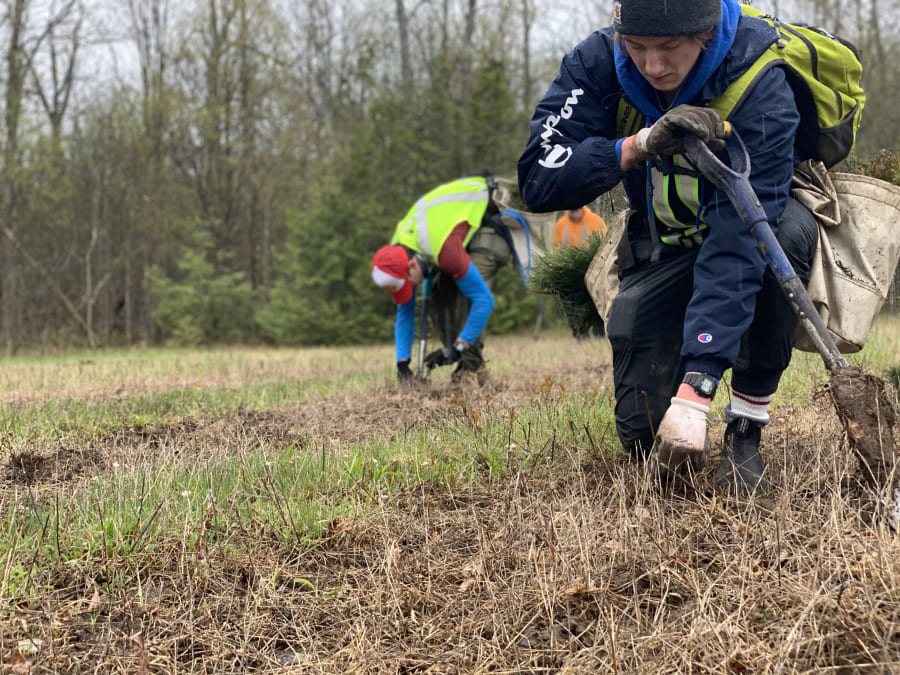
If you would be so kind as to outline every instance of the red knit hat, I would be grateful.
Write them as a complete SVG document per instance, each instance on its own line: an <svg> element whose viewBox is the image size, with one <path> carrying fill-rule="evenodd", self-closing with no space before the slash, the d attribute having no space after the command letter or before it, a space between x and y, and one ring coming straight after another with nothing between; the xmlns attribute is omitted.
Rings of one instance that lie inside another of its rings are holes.
<svg viewBox="0 0 900 675"><path fill-rule="evenodd" d="M408 257L405 249L401 245L383 246L374 254L372 266L372 277L376 284L384 288L392 289L392 296L396 304L400 305L405 304L412 298L413 289L408 277Z"/></svg>

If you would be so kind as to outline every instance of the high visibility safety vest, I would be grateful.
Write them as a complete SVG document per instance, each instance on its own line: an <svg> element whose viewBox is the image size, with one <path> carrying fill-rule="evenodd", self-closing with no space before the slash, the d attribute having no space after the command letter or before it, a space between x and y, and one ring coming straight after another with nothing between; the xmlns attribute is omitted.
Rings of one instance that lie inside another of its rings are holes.
<svg viewBox="0 0 900 675"><path fill-rule="evenodd" d="M653 165L650 170L652 189L652 208L657 221L664 229L658 233L661 242L671 245L679 245L689 248L699 247L703 241L703 232L709 227L698 215L702 207L700 183L697 171L692 168L684 155L673 156L674 172L665 175Z"/></svg>
<svg viewBox="0 0 900 675"><path fill-rule="evenodd" d="M664 175L658 165L659 160L651 160L649 171L652 198L651 207L657 223L663 227L657 233L662 243L690 248L697 248L703 243L704 231L709 227L699 216L702 206L701 184L699 175L684 155L674 155L672 159L672 172ZM625 137L638 132L644 125L644 115L623 97L619 101L617 113L617 137ZM743 91L753 86L751 81L734 82ZM720 111L724 120L729 116ZM718 108L713 100L710 105Z"/></svg>
<svg viewBox="0 0 900 675"><path fill-rule="evenodd" d="M489 190L486 177L474 176L451 181L432 190L420 198L410 209L406 215L398 224L390 243L394 245L404 245L427 257L431 261L435 263L445 241L456 226L465 220L471 227L462 245L467 245L479 227L489 204Z"/></svg>

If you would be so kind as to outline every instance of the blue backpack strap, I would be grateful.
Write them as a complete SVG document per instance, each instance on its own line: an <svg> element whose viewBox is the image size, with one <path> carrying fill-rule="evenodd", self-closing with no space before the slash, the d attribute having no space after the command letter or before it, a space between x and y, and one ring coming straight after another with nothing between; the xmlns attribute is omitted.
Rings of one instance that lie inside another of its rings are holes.
<svg viewBox="0 0 900 675"><path fill-rule="evenodd" d="M505 238L515 258L516 265L526 287L528 287L528 278L532 269L531 242L531 237L527 221L521 213L515 209L508 208L501 211L501 215L512 219L518 222L522 227L525 234L526 250L522 252L518 250L511 234L506 227L498 228L498 232Z"/></svg>

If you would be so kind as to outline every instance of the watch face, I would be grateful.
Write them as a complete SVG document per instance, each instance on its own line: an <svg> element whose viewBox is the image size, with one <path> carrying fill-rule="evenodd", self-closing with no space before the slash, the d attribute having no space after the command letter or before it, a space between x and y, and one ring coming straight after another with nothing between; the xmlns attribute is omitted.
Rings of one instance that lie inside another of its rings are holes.
<svg viewBox="0 0 900 675"><path fill-rule="evenodd" d="M709 398L714 396L717 386L716 378L703 374L690 374L686 376L684 381L694 387L695 391L700 395Z"/></svg>

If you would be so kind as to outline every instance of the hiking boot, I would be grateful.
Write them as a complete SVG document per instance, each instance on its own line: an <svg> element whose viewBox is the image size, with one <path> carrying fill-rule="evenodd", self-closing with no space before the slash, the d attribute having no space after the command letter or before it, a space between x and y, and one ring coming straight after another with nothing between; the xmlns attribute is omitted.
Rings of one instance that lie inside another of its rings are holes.
<svg viewBox="0 0 900 675"><path fill-rule="evenodd" d="M746 418L740 417L728 423L724 437L721 462L715 477L715 483L718 488L737 494L764 493L771 490L771 484L764 478L764 465L759 449L762 426Z"/></svg>
<svg viewBox="0 0 900 675"><path fill-rule="evenodd" d="M470 371L464 367L463 363L459 363L454 370L451 375L451 382L455 384L461 383L465 379L466 379Z"/></svg>
<svg viewBox="0 0 900 675"><path fill-rule="evenodd" d="M458 384L474 380L477 381L478 387L483 386L486 381L488 376L486 367L482 354L482 346L480 342L477 342L468 348L462 351L459 362L451 376L451 382Z"/></svg>
<svg viewBox="0 0 900 675"><path fill-rule="evenodd" d="M484 364L475 371L476 379L479 387L483 387L489 379L489 374L488 370Z"/></svg>
<svg viewBox="0 0 900 675"><path fill-rule="evenodd" d="M461 363L457 367L451 375L451 382L455 384L475 383L482 388L489 378L489 371L483 363L474 370Z"/></svg>

